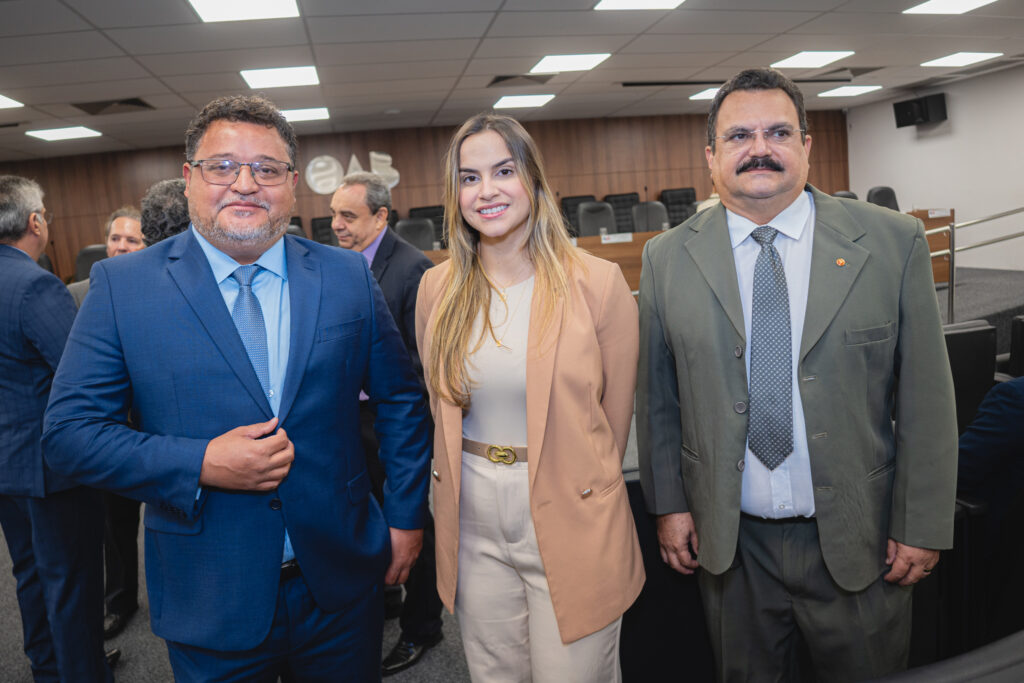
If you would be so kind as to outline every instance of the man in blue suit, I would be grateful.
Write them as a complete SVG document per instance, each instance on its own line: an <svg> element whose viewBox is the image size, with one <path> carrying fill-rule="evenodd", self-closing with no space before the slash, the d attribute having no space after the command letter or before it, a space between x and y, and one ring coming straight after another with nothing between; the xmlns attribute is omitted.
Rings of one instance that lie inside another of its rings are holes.
<svg viewBox="0 0 1024 683"><path fill-rule="evenodd" d="M104 657L102 631L102 559L103 509L99 494L57 475L45 466L40 446L44 410L51 384L75 315L75 304L62 282L36 264L48 241L48 226L41 188L34 181L16 176L0 176L0 523L12 560L23 627L24 645L36 681L108 681L113 679Z"/></svg>
<svg viewBox="0 0 1024 683"><path fill-rule="evenodd" d="M425 402L397 330L363 257L284 234L294 205L296 140L291 127L270 101L251 95L215 99L196 116L186 133L185 175L192 228L147 249L93 266L90 293L74 324L47 411L44 439L49 465L75 479L145 501L146 567L153 632L166 639L177 680L312 681L373 681L380 677L381 582L403 582L420 548L426 503L429 444ZM359 389L376 402L381 453L389 482L382 510L372 498L359 436ZM129 410L138 432L125 426Z"/></svg>

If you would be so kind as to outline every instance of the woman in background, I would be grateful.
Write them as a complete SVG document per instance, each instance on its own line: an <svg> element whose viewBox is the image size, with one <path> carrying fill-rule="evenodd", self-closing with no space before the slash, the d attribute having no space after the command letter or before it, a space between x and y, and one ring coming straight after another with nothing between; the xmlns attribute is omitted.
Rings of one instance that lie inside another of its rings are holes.
<svg viewBox="0 0 1024 683"><path fill-rule="evenodd" d="M644 571L621 468L632 416L639 342L637 306L618 266L575 249L545 178L540 154L526 130L511 117L482 113L467 121L454 135L445 160L445 211L450 260L424 274L417 299L417 335L435 421L434 486L438 588L445 605L457 615L471 675L475 682L600 682L619 681L618 646L622 615L641 591Z"/></svg>

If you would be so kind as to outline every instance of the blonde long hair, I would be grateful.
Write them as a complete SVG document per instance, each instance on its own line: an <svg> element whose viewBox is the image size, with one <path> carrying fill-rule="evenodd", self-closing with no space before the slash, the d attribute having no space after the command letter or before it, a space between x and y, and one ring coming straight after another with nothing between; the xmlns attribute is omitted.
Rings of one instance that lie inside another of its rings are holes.
<svg viewBox="0 0 1024 683"><path fill-rule="evenodd" d="M535 270L535 293L543 297L541 332L550 324L557 300L568 298L568 270L579 261L565 224L545 177L541 155L533 139L520 123L508 116L483 112L467 120L453 136L444 160L445 176L444 207L450 266L438 307L427 364L430 387L437 395L464 409L469 408L471 387L467 363L475 320L482 314L484 331L490 328L489 314L491 290L477 253L479 233L467 223L461 213L459 201L459 174L461 146L469 136L491 130L503 139L514 162L517 176L523 184L530 199L530 207L525 248ZM483 340L480 336L473 350L478 349Z"/></svg>

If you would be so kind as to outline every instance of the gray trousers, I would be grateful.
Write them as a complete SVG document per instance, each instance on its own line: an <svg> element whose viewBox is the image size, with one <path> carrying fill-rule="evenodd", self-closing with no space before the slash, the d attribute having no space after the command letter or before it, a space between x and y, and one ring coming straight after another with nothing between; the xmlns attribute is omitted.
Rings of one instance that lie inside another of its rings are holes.
<svg viewBox="0 0 1024 683"><path fill-rule="evenodd" d="M847 592L834 583L821 555L816 521L804 518L790 521L762 520L741 516L736 562L729 570L717 576L700 569L698 577L708 628L714 650L717 677L721 682L859 681L906 668L910 641L912 588L889 584L880 577L863 591ZM806 646L813 672L800 665L808 658L797 656Z"/></svg>

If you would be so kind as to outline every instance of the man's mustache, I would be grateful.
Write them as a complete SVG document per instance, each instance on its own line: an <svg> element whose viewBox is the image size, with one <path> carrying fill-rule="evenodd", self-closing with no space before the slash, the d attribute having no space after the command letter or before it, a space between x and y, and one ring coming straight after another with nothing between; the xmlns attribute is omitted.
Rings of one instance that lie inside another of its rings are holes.
<svg viewBox="0 0 1024 683"><path fill-rule="evenodd" d="M268 201L240 195L234 197L226 198L219 203L217 207L218 212L234 202L243 202L253 204L269 212L270 206Z"/></svg>
<svg viewBox="0 0 1024 683"><path fill-rule="evenodd" d="M766 169L780 172L784 171L783 166L777 161L771 157L753 157L744 162L736 171L737 175L749 170L759 170Z"/></svg>

